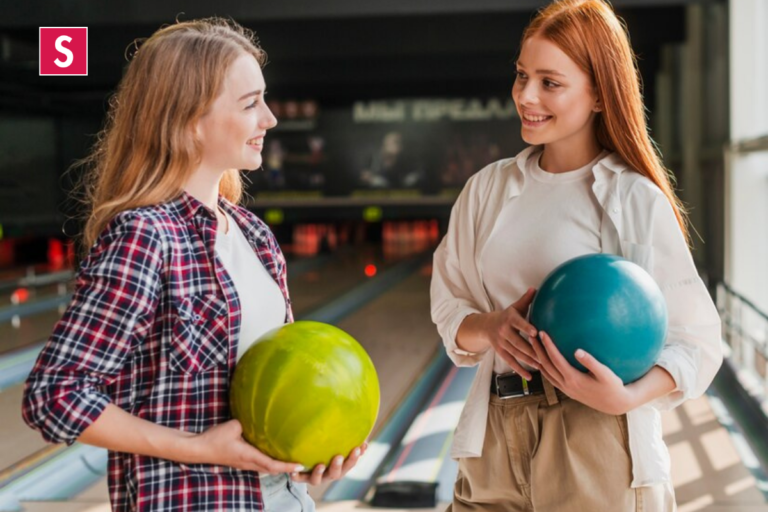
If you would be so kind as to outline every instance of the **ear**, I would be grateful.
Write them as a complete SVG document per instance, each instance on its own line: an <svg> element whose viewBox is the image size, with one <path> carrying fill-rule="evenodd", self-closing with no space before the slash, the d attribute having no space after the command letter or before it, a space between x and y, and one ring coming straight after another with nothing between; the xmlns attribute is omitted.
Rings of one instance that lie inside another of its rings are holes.
<svg viewBox="0 0 768 512"><path fill-rule="evenodd" d="M598 99L595 101L595 105L593 107L593 112L602 112L603 108L602 103L600 99Z"/></svg>

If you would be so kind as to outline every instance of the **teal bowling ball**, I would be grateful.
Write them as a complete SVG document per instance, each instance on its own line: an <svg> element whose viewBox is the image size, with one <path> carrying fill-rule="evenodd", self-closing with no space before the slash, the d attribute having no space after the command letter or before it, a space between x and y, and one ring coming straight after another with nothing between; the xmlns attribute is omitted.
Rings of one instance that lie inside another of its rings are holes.
<svg viewBox="0 0 768 512"><path fill-rule="evenodd" d="M667 308L662 292L652 277L641 267L620 257L606 254L591 254L569 260L552 271L545 279L538 290L531 306L529 320L534 327L547 333L570 364L582 371L587 371L575 358L575 351L580 348L589 353L619 376L625 384L636 381L651 369L660 355L666 337L668 322Z"/></svg>

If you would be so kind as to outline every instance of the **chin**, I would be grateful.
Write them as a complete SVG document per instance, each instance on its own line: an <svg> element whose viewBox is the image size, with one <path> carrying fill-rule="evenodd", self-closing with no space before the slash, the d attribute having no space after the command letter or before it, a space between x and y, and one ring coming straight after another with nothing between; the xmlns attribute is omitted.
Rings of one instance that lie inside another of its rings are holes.
<svg viewBox="0 0 768 512"><path fill-rule="evenodd" d="M556 136L542 134L538 134L526 133L522 132L521 137L523 141L530 145L544 145L555 141L560 139Z"/></svg>
<svg viewBox="0 0 768 512"><path fill-rule="evenodd" d="M538 137L532 134L529 134L521 133L521 137L525 143L529 144L530 145L539 145L543 144L542 137Z"/></svg>
<svg viewBox="0 0 768 512"><path fill-rule="evenodd" d="M245 162L240 167L241 170L253 171L257 170L261 168L263 163L263 159L261 158L254 159L253 158Z"/></svg>

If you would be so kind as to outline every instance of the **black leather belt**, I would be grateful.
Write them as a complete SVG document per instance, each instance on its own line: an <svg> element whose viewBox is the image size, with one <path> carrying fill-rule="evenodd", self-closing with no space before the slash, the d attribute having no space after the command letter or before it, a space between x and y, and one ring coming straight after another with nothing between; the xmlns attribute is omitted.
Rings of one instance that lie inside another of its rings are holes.
<svg viewBox="0 0 768 512"><path fill-rule="evenodd" d="M528 381L515 372L508 372L510 373L500 374L493 373L491 383L491 393L503 399L525 396L532 394L543 393L544 389L541 372L531 372L532 376L532 380Z"/></svg>

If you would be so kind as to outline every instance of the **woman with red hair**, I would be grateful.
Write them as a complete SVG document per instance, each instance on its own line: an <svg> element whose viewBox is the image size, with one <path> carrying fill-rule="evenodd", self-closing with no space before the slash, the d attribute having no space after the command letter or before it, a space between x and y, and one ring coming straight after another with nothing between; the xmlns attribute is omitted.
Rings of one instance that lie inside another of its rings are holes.
<svg viewBox="0 0 768 512"><path fill-rule="evenodd" d="M599 0L560 0L542 9L523 33L512 94L522 123L522 137L530 146L515 157L492 163L469 180L453 208L448 232L435 254L432 287L432 315L452 360L459 366L480 365L455 434L452 456L460 461L451 511L667 511L675 509L668 450L661 436L660 412L702 395L713 379L722 361L719 316L690 256L686 218L648 133L637 68L625 28L606 2ZM551 270L569 259L591 253L612 253L645 267L660 286L668 306L669 326L663 350L654 367L641 379L626 385L608 368L580 349L574 355L590 372L582 373L569 364L547 335L525 320L537 287Z"/></svg>

